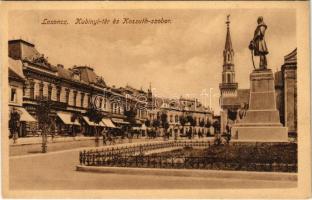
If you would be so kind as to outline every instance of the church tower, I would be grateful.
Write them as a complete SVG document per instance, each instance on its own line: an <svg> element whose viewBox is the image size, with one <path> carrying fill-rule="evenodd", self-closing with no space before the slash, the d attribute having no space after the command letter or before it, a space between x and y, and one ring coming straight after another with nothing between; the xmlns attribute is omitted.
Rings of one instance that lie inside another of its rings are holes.
<svg viewBox="0 0 312 200"><path fill-rule="evenodd" d="M147 108L149 109L153 109L153 100L152 89L151 84L150 82L149 88L147 94Z"/></svg>
<svg viewBox="0 0 312 200"><path fill-rule="evenodd" d="M221 100L223 97L227 97L236 96L237 94L237 90L238 86L237 82L235 82L234 59L234 51L232 45L230 33L230 19L229 21L230 14L229 16L228 14L226 23L227 27L227 32L226 36L225 47L223 53L223 65L222 78L222 82L219 86L221 94Z"/></svg>

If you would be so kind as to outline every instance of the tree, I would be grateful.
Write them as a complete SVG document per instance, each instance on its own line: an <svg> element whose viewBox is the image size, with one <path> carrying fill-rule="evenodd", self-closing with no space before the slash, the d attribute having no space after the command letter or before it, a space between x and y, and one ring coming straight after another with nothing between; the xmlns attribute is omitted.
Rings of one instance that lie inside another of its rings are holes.
<svg viewBox="0 0 312 200"><path fill-rule="evenodd" d="M129 110L125 109L124 114L126 117L128 122L133 126L136 124L136 116L137 114L134 108L132 107L131 106Z"/></svg>
<svg viewBox="0 0 312 200"><path fill-rule="evenodd" d="M186 121L190 123L191 127L193 125L191 124L195 122L192 121L194 121L193 117L191 115L187 115L186 117Z"/></svg>
<svg viewBox="0 0 312 200"><path fill-rule="evenodd" d="M102 120L104 116L103 112L99 111L101 110L96 109L96 107L94 106L90 106L90 107L85 114L86 114L86 115L89 119L90 121L95 123L95 124L99 125L99 124ZM99 126L96 126L94 127L95 131L95 141L97 147L99 144L99 129L98 131Z"/></svg>
<svg viewBox="0 0 312 200"><path fill-rule="evenodd" d="M233 121L235 121L237 117L237 111L230 109L228 111L228 118Z"/></svg>
<svg viewBox="0 0 312 200"><path fill-rule="evenodd" d="M208 119L205 125L206 128L208 128L208 131L207 136L210 136L211 132L210 134L210 129L211 125L212 125L210 120Z"/></svg>
<svg viewBox="0 0 312 200"><path fill-rule="evenodd" d="M195 127L197 124L196 118L192 118L192 120L190 122L191 126Z"/></svg>
<svg viewBox="0 0 312 200"><path fill-rule="evenodd" d="M213 122L213 125L212 125L216 133L220 133L220 124L219 120L217 120Z"/></svg>
<svg viewBox="0 0 312 200"><path fill-rule="evenodd" d="M136 116L137 114L134 108L132 107L131 106L129 110L125 109L124 115L125 115L127 120L130 124L131 127L134 127L136 124ZM127 127L123 134L126 132L127 134L128 139L131 141L132 138L134 133L133 130L127 130ZM131 131L131 135L130 136L128 131ZM122 137L124 138L125 136L123 135Z"/></svg>
<svg viewBox="0 0 312 200"><path fill-rule="evenodd" d="M10 114L9 127L11 135L13 138L13 142L16 143L18 131L20 126L20 113L16 110L13 108L12 112Z"/></svg>
<svg viewBox="0 0 312 200"><path fill-rule="evenodd" d="M73 113L71 117L71 122L74 123L76 120L80 118L79 114L75 113ZM74 136L76 136L75 128L73 124L72 126L72 136L76 137Z"/></svg>
<svg viewBox="0 0 312 200"><path fill-rule="evenodd" d="M37 116L39 128L41 130L42 140L42 153L46 153L47 151L47 136L51 128L52 121L49 115L50 114L51 104L51 103L47 98L41 97L38 99L37 112Z"/></svg>
<svg viewBox="0 0 312 200"><path fill-rule="evenodd" d="M168 136L168 135L167 131L169 127L168 119L168 115L166 113L162 113L160 117L161 118L162 126L164 129L165 136L169 137Z"/></svg>
<svg viewBox="0 0 312 200"><path fill-rule="evenodd" d="M186 119L185 116L181 115L179 118L180 123L182 127L182 133L184 133L184 127L186 123Z"/></svg>
<svg viewBox="0 0 312 200"><path fill-rule="evenodd" d="M144 122L146 127L150 127L151 125L151 121L148 119Z"/></svg>
<svg viewBox="0 0 312 200"><path fill-rule="evenodd" d="M152 123L152 125L155 129L156 128L160 126L160 121L158 119L154 119Z"/></svg>
<svg viewBox="0 0 312 200"><path fill-rule="evenodd" d="M191 129L192 130L189 134L189 138L191 139L193 135L194 131L194 127L196 126L196 121L193 117L192 115L188 115L187 118L187 122L190 123Z"/></svg>

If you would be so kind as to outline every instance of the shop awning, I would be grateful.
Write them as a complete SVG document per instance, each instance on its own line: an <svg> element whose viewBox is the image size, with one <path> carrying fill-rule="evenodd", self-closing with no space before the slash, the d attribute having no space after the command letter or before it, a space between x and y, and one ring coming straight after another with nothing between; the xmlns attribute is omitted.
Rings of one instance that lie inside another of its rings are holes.
<svg viewBox="0 0 312 200"><path fill-rule="evenodd" d="M102 121L106 127L112 128L116 128L116 127L109 118L106 118L102 119Z"/></svg>
<svg viewBox="0 0 312 200"><path fill-rule="evenodd" d="M145 124L142 124L141 129L143 130L147 130L147 128Z"/></svg>
<svg viewBox="0 0 312 200"><path fill-rule="evenodd" d="M83 116L84 121L90 126L100 126L104 127L105 125L102 121L98 124L95 123L89 120L89 118L85 116Z"/></svg>
<svg viewBox="0 0 312 200"><path fill-rule="evenodd" d="M71 119L72 119L72 115L71 113L61 112L57 112L57 116L61 119L64 124L69 125L76 125L80 126L79 122L77 121L79 120L75 120L73 123Z"/></svg>
<svg viewBox="0 0 312 200"><path fill-rule="evenodd" d="M123 120L124 119L116 118L112 118L112 120L114 123L123 124L130 124L130 123Z"/></svg>
<svg viewBox="0 0 312 200"><path fill-rule="evenodd" d="M27 110L21 107L19 108L15 108L19 111L20 111L21 116L20 117L20 121L32 122L36 122L37 120L28 113Z"/></svg>
<svg viewBox="0 0 312 200"><path fill-rule="evenodd" d="M143 123L141 121L137 119L136 121L136 125L137 124L141 125Z"/></svg>

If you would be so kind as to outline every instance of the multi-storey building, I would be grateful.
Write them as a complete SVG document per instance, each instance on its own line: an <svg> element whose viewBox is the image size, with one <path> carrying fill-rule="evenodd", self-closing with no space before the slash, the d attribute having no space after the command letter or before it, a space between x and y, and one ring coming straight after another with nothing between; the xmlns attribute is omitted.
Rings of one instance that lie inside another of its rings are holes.
<svg viewBox="0 0 312 200"><path fill-rule="evenodd" d="M107 86L103 78L95 73L94 69L88 66L73 66L72 68L66 69L63 65L59 64L55 65L51 64L45 56L37 51L35 45L23 40L11 40L9 43L9 58L11 62L20 64L20 73L22 77L19 87L15 87L20 90L12 90L20 99L19 104L25 108L31 115L35 119L37 119L37 108L39 99L43 98L49 101L51 105L50 114L51 119L55 124L56 132L60 133L65 132L71 132L92 133L93 126L103 126L112 128L116 126L122 126L130 123L126 121L126 117L123 111L130 105L141 105L143 102L135 96L131 94L124 95L127 90L117 89ZM91 105L94 105L106 115L103 121L97 125L90 121L84 114ZM140 108L138 118L140 119L144 117L143 113ZM8 77L11 85L16 85L12 78ZM73 116L78 116L75 120Z"/></svg>
<svg viewBox="0 0 312 200"><path fill-rule="evenodd" d="M120 127L124 127L129 125L129 119L126 111L132 110L135 114L135 125L139 127L144 126L147 119L152 120L161 112L166 112L168 116L169 130L171 132L175 131L183 134L190 129L194 129L192 132L206 134L208 131L206 125L208 121L211 122L212 116L212 111L204 107L196 100L184 99L182 98L178 100L167 99L160 104L155 104L158 99L152 96L151 88L146 92L141 89L139 90L129 86L117 88L108 86L102 77L96 74L93 68L89 66L74 66L70 68L66 68L60 64L51 64L48 59L35 48L35 45L21 39L9 41L9 47L10 73L9 80L11 91L10 107L14 106L19 108L23 114L26 127L32 127L29 125L38 119L37 113L39 104L42 99L50 103L49 118L50 116L54 129L51 131L61 134L83 133L88 135L94 133L94 127L98 126L111 128ZM91 106L95 106L99 110L105 115L104 119L98 124L93 123L85 114ZM191 116L195 119L195 124L185 123L182 128L180 121L181 116ZM19 136L24 136L38 133L38 131L31 131L30 128L23 128L24 132Z"/></svg>
<svg viewBox="0 0 312 200"><path fill-rule="evenodd" d="M9 113L11 116L11 113L15 112L19 113L20 117L20 126L18 131L18 135L19 137L27 135L26 134L26 130L30 128L28 127L30 126L26 127L26 124L31 125L35 125L32 123L36 121L23 107L23 92L25 80L25 75L24 77L22 66L23 68L22 63L20 60L16 60L9 58L9 63L8 61L9 67L8 73L9 81L9 91L8 89L9 95L8 103L9 105Z"/></svg>
<svg viewBox="0 0 312 200"><path fill-rule="evenodd" d="M280 114L281 123L288 128L289 133L293 134L297 134L297 75L296 77L297 71L297 48L290 53L284 57L284 63L281 67L281 70L275 73L275 88L277 97L276 99L277 103L277 108Z"/></svg>
<svg viewBox="0 0 312 200"><path fill-rule="evenodd" d="M161 121L161 116L163 113L167 115L167 121L169 125L168 131L171 136L184 136L191 130L192 134L196 136L200 135L204 136L214 131L210 131L211 127L207 124L212 124L213 112L211 109L207 108L200 103L197 99L190 99L186 98L172 99L168 98L152 97L152 109L148 109L148 118L152 127L156 120ZM187 119L192 118L192 123Z"/></svg>

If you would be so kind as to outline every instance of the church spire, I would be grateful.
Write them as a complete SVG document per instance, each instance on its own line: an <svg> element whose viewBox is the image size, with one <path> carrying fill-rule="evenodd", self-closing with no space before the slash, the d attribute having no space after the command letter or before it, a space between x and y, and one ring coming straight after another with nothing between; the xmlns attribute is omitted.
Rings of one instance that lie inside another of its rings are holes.
<svg viewBox="0 0 312 200"><path fill-rule="evenodd" d="M226 20L227 28L227 32L225 46L225 50L229 50L229 51L233 50L232 47L232 43L230 33L230 19L229 21L230 15L227 15L227 22Z"/></svg>
<svg viewBox="0 0 312 200"><path fill-rule="evenodd" d="M225 48L223 52L224 61L224 65L234 65L234 50L233 50L231 38L230 33L230 15L227 15L227 19L226 23L227 27L226 39L225 44Z"/></svg>
<svg viewBox="0 0 312 200"><path fill-rule="evenodd" d="M226 34L225 47L223 51L223 61L224 59L222 74L222 83L220 84L221 96L225 97L226 96L235 96L237 91L238 84L235 81L234 59L234 50L233 50L231 38L230 33L230 15L227 15L227 19L226 23L227 27Z"/></svg>

